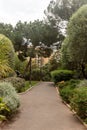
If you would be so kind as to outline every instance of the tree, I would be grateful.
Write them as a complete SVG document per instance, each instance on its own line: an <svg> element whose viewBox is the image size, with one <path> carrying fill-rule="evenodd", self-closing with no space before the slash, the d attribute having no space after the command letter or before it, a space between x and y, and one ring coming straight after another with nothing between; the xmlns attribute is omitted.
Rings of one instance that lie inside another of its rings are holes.
<svg viewBox="0 0 87 130"><path fill-rule="evenodd" d="M0 34L2 34L6 36L13 42L14 40L13 27L11 24L8 24L0 23Z"/></svg>
<svg viewBox="0 0 87 130"><path fill-rule="evenodd" d="M55 5L54 8L53 12L56 17L59 17L63 20L69 20L73 13L75 13L82 5L87 4L87 0L57 0Z"/></svg>
<svg viewBox="0 0 87 130"><path fill-rule="evenodd" d="M77 69L81 69L82 73L85 78L87 78L86 74L85 73L85 69L87 62L87 23L86 25L87 21L87 5L82 6L73 16L72 16L68 25L67 34L67 38L65 39L69 38L68 39L65 43L66 44L62 46L62 49L65 50L68 55L69 53L68 57L68 61L73 64L73 68L77 70ZM64 55L64 51L63 52L63 57ZM67 49L65 48L67 45Z"/></svg>
<svg viewBox="0 0 87 130"><path fill-rule="evenodd" d="M64 39L66 35L66 32L67 24L69 20L73 13L75 13L82 5L87 4L87 0L56 0L56 2L53 0L51 0L49 5L48 6L46 11L45 9L45 13L47 20L51 26L53 26L58 29L58 31L60 35L57 36L59 37L58 41L62 41L59 43L61 44Z"/></svg>
<svg viewBox="0 0 87 130"><path fill-rule="evenodd" d="M49 46L54 42L56 42L58 38L57 37L58 33L57 29L52 27L49 25L44 23L43 21L35 20L34 22L26 23L28 22L23 23L20 21L17 23L14 29L14 38L15 36L14 40L15 42L14 44L15 48L17 51L20 50L22 42L23 37L28 38L26 39L31 39L34 46L34 47L40 44L39 43L39 42L43 42L45 45L49 45Z"/></svg>

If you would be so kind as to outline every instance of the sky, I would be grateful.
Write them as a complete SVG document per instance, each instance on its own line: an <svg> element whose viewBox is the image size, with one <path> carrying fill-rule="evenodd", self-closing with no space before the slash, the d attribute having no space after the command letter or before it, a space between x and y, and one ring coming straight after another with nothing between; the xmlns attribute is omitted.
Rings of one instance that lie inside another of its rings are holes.
<svg viewBox="0 0 87 130"><path fill-rule="evenodd" d="M47 7L49 4L51 0L0 0L0 22L2 22L14 25L20 20L23 22L25 21L30 22L28 21L33 21L38 19L42 20L44 16L44 11Z"/></svg>

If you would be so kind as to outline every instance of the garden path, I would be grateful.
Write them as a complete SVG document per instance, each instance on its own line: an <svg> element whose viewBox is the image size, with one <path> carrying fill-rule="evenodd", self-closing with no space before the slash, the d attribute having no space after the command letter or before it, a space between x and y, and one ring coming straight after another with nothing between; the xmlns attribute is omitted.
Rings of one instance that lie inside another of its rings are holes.
<svg viewBox="0 0 87 130"><path fill-rule="evenodd" d="M81 123L72 113L62 102L60 97L57 92L52 82L41 82L32 89L25 94L20 95L21 101L21 111L18 115L12 122L7 124L3 126L0 130L86 130L86 129Z"/></svg>

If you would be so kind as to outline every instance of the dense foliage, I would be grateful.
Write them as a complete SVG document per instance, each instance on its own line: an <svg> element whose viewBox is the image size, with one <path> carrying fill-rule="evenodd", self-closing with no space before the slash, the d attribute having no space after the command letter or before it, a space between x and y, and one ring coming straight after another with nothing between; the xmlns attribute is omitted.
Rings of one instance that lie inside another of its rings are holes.
<svg viewBox="0 0 87 130"><path fill-rule="evenodd" d="M82 7L72 16L68 25L67 33L67 37L64 42L62 46L62 59L64 64L69 66L72 69L76 69L77 71L77 69L81 70L84 77L86 78L85 69L87 61L87 45L86 40L87 42L87 28L86 24L87 20L87 5L86 5Z"/></svg>
<svg viewBox="0 0 87 130"><path fill-rule="evenodd" d="M15 73L13 69L14 67L15 62L14 64L15 61L14 60L14 54L15 54L13 46L11 42L8 38L1 34L0 35L0 78L3 78L14 75Z"/></svg>
<svg viewBox="0 0 87 130"><path fill-rule="evenodd" d="M51 74L52 78L55 84L56 83L57 83L61 81L65 81L70 80L73 76L73 72L70 70L54 70L56 71L52 71Z"/></svg>
<svg viewBox="0 0 87 130"><path fill-rule="evenodd" d="M74 89L77 87L80 82L80 80L76 80L72 79L70 81L66 81L66 82L63 81L58 83L59 90L60 94L62 97L62 99L68 103L70 103L71 97L72 94Z"/></svg>
<svg viewBox="0 0 87 130"><path fill-rule="evenodd" d="M3 98L0 98L0 121L6 120L7 119L6 114L6 113L10 113L10 110L7 106L3 101Z"/></svg>
<svg viewBox="0 0 87 130"><path fill-rule="evenodd" d="M73 91L73 93L71 101L71 104L72 110L73 108L82 119L86 119L87 117L87 87L83 86L83 87L78 88Z"/></svg>
<svg viewBox="0 0 87 130"><path fill-rule="evenodd" d="M17 94L14 87L9 83L5 82L1 82L3 83L0 83L0 97L3 98L3 101L9 109L10 110L10 114L11 113L15 111L16 111L20 104L18 95ZM7 112L7 114L8 114L8 113Z"/></svg>
<svg viewBox="0 0 87 130"><path fill-rule="evenodd" d="M87 81L87 80L72 80L74 79L71 80L66 82L62 82L64 81L58 83L59 90L60 94L61 95L63 100L67 103L70 104L72 109L85 121L87 121L87 83L86 85Z"/></svg>
<svg viewBox="0 0 87 130"><path fill-rule="evenodd" d="M6 78L0 81L3 82L11 83L16 90L18 92L22 91L21 90L25 85L25 80L23 78L15 77L8 77L10 78Z"/></svg>
<svg viewBox="0 0 87 130"><path fill-rule="evenodd" d="M12 43L8 38L1 34L0 35L0 61L6 60L10 67L13 68L14 68L14 53L15 55L14 50Z"/></svg>

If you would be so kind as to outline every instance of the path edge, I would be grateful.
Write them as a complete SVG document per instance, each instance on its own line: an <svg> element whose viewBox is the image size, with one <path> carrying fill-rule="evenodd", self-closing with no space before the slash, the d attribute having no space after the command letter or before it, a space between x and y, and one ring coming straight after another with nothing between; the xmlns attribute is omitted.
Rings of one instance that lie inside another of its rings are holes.
<svg viewBox="0 0 87 130"><path fill-rule="evenodd" d="M18 95L22 95L26 94L35 87L41 83L41 81L37 83L33 86L28 89L24 92L18 93Z"/></svg>

